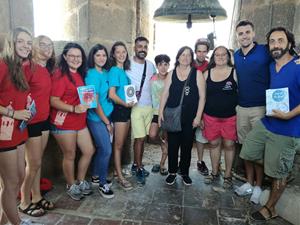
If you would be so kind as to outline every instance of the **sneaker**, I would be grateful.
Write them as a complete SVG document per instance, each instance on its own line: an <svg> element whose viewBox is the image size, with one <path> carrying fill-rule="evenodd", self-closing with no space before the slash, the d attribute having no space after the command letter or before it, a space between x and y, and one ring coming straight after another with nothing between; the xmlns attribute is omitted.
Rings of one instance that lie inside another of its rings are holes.
<svg viewBox="0 0 300 225"><path fill-rule="evenodd" d="M91 179L91 183L92 185L96 185L99 186L99 176L92 176Z"/></svg>
<svg viewBox="0 0 300 225"><path fill-rule="evenodd" d="M197 168L201 175L202 174L204 176L208 176L209 172L209 171L204 161L197 161Z"/></svg>
<svg viewBox="0 0 300 225"><path fill-rule="evenodd" d="M184 184L188 186L192 185L192 181L190 177L188 175L184 175L183 177L182 175L182 180Z"/></svg>
<svg viewBox="0 0 300 225"><path fill-rule="evenodd" d="M132 175L136 175L136 173L138 169L137 165L136 164L132 164L131 169L131 173ZM149 176L150 172L145 169L143 164L141 169L145 170L144 171L144 176L147 177Z"/></svg>
<svg viewBox="0 0 300 225"><path fill-rule="evenodd" d="M138 169L136 164L132 164L131 169L131 173L132 175L136 175L137 169Z"/></svg>
<svg viewBox="0 0 300 225"><path fill-rule="evenodd" d="M259 202L260 197L262 192L262 190L259 186L255 186L253 189L253 192L251 196L250 201L255 204L258 204Z"/></svg>
<svg viewBox="0 0 300 225"><path fill-rule="evenodd" d="M253 193L253 186L249 183L248 182L246 183L239 187L240 188L235 189L235 193L239 196L244 196L249 195Z"/></svg>
<svg viewBox="0 0 300 225"><path fill-rule="evenodd" d="M83 195L88 195L92 194L92 189L90 183L85 180L82 181L78 184L80 185L78 185Z"/></svg>
<svg viewBox="0 0 300 225"><path fill-rule="evenodd" d="M144 172L145 170L141 168L142 169L138 169L138 172L137 170L136 175L137 183L143 185L145 184L145 172Z"/></svg>
<svg viewBox="0 0 300 225"><path fill-rule="evenodd" d="M74 200L78 201L82 199L84 197L79 187L79 185L74 184L70 186L67 185L67 194Z"/></svg>
<svg viewBox="0 0 300 225"><path fill-rule="evenodd" d="M104 184L104 185L99 184L99 189L98 187L99 193L105 198L109 198L107 199L112 198L114 197L114 193L113 192L110 188L108 184Z"/></svg>
<svg viewBox="0 0 300 225"><path fill-rule="evenodd" d="M176 174L169 174L166 179L166 184L171 185L173 185L175 183L176 179Z"/></svg>
<svg viewBox="0 0 300 225"><path fill-rule="evenodd" d="M20 225L43 225L45 224L34 222L33 222L29 219L25 219L21 220L21 221Z"/></svg>
<svg viewBox="0 0 300 225"><path fill-rule="evenodd" d="M144 167L143 165L141 169L144 171L144 176L147 177L149 176L150 172L144 168Z"/></svg>
<svg viewBox="0 0 300 225"><path fill-rule="evenodd" d="M206 184L211 184L216 181L218 180L219 176L219 174L216 175L212 173L211 174L205 177L204 182Z"/></svg>

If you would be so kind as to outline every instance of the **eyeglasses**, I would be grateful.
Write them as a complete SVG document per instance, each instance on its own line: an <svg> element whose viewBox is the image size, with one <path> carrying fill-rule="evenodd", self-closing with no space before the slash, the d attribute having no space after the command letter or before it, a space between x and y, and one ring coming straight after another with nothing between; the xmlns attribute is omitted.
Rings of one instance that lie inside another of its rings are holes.
<svg viewBox="0 0 300 225"><path fill-rule="evenodd" d="M40 49L45 50L45 49L49 49L53 48L53 44L52 43L48 44L44 43L45 42L40 42L39 45Z"/></svg>
<svg viewBox="0 0 300 225"><path fill-rule="evenodd" d="M76 60L82 60L82 56L80 55L67 55L68 58L72 60L78 59Z"/></svg>
<svg viewBox="0 0 300 225"><path fill-rule="evenodd" d="M223 54L215 54L215 57L224 57L228 55L225 53Z"/></svg>

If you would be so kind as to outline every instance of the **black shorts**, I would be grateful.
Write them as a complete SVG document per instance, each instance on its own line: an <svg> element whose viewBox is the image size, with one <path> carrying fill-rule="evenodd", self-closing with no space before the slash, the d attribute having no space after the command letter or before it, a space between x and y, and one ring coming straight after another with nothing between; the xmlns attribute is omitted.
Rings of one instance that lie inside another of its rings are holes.
<svg viewBox="0 0 300 225"><path fill-rule="evenodd" d="M28 128L28 134L29 138L32 137L38 137L42 135L42 131L48 131L50 128L50 124L48 120L43 121L32 124L29 124L27 128Z"/></svg>
<svg viewBox="0 0 300 225"><path fill-rule="evenodd" d="M158 123L158 115L153 115L153 117L151 123Z"/></svg>
<svg viewBox="0 0 300 225"><path fill-rule="evenodd" d="M130 120L131 108L127 108L121 105L115 104L114 107L114 109L111 115L112 122L128 122Z"/></svg>
<svg viewBox="0 0 300 225"><path fill-rule="evenodd" d="M0 153L2 152L13 151L11 150L16 150L18 146L22 145L26 142L24 141L19 144L15 146L3 148L0 148Z"/></svg>

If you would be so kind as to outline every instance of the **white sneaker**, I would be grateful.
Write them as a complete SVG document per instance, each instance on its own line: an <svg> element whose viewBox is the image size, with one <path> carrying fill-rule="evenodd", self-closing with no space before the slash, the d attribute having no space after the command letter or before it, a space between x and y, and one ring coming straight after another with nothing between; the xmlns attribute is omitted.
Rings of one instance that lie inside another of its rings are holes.
<svg viewBox="0 0 300 225"><path fill-rule="evenodd" d="M250 201L255 204L258 204L259 202L260 197L262 192L262 190L259 186L255 186L253 190L253 192L251 196Z"/></svg>
<svg viewBox="0 0 300 225"><path fill-rule="evenodd" d="M246 183L239 187L240 188L235 189L235 193L239 196L244 196L249 195L253 193L253 186L249 183L248 182Z"/></svg>

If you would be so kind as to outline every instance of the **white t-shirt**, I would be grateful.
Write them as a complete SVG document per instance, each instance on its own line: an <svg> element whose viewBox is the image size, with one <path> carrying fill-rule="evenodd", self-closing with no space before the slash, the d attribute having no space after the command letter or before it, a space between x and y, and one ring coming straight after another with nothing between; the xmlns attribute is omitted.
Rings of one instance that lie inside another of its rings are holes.
<svg viewBox="0 0 300 225"><path fill-rule="evenodd" d="M139 106L152 106L151 94L150 81L151 77L156 73L156 70L154 64L148 60L146 60L147 66L146 71L146 75L142 90L142 93L138 103ZM140 64L136 62L135 62L133 58L131 58L130 61L131 62L130 66L130 70L126 70L127 75L131 81L131 84L135 85L136 90L139 91L141 83L143 73L144 69L144 64Z"/></svg>

